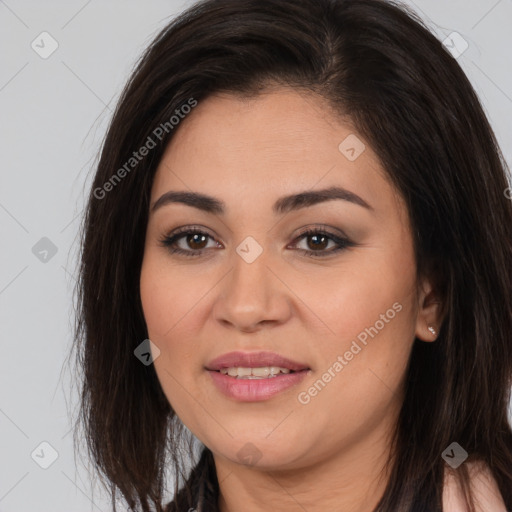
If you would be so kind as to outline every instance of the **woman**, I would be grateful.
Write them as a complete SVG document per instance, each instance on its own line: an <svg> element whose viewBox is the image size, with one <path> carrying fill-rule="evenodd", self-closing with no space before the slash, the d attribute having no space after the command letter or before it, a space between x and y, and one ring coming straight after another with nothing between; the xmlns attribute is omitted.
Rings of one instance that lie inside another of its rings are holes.
<svg viewBox="0 0 512 512"><path fill-rule="evenodd" d="M113 495L119 490L131 508L179 511L290 510L412 511L512 510L512 431L507 417L512 373L512 235L512 214L504 159L474 90L456 61L414 14L382 0L209 0L196 4L167 26L147 49L123 93L105 139L84 222L76 343L84 375L81 418L91 455ZM174 470L174 499L163 505L168 470ZM194 454L194 440L199 440L200 454Z"/></svg>

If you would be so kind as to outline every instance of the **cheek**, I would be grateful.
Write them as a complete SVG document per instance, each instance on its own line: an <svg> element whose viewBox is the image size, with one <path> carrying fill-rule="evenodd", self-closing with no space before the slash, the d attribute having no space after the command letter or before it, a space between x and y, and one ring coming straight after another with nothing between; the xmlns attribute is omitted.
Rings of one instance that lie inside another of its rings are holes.
<svg viewBox="0 0 512 512"><path fill-rule="evenodd" d="M313 417L323 436L317 443L328 451L331 443L343 445L355 443L384 421L390 420L400 404L402 384L414 336L414 328L412 318L413 310L404 290L367 287L360 284L333 296L333 305L324 307L322 316L334 332L318 338L317 353L320 363L313 379L298 390L302 411L305 417Z"/></svg>
<svg viewBox="0 0 512 512"><path fill-rule="evenodd" d="M177 331L191 318L186 316L193 310L201 296L201 286L195 277L183 269L172 266L167 258L159 254L156 249L150 247L145 254L141 270L140 283L140 292L143 311L149 334L153 336L156 341L173 338L173 334Z"/></svg>
<svg viewBox="0 0 512 512"><path fill-rule="evenodd" d="M179 330L185 326L186 314L197 300L192 300L189 293L180 293L181 287L179 273L169 269L169 265L150 249L145 254L141 270L140 285L140 293L143 312L148 332L148 337L160 350L159 356L154 361L154 368L163 391L170 405L180 417L186 410L190 399L184 391L184 376L189 374L189 368L193 361L194 348L190 342L179 342L179 340L191 341Z"/></svg>
<svg viewBox="0 0 512 512"><path fill-rule="evenodd" d="M151 247L145 253L141 270L140 285L141 302L149 338L160 349L160 355L154 362L156 370L161 382L165 382L165 388L174 387L174 381L169 375L176 376L181 383L184 375L193 377L202 368L198 359L198 348L195 344L196 330L204 322L201 298L203 298L209 286L206 281L194 276L194 270L172 266L167 258Z"/></svg>
<svg viewBox="0 0 512 512"><path fill-rule="evenodd" d="M338 412L346 421L363 422L365 415L372 415L399 392L414 338L416 309L414 291L415 268L412 250L404 250L398 258L390 249L374 250L371 257L359 258L345 268L350 270L340 272L336 280L325 280L322 289L317 288L306 295L306 287L301 291L308 305L322 321L321 328L324 335L317 338L316 348L320 364L317 377L320 381L316 387L320 390L311 402L317 401L318 410L331 410L330 404L344 402L344 412ZM345 416L350 409L351 419Z"/></svg>
<svg viewBox="0 0 512 512"><path fill-rule="evenodd" d="M358 339L363 343L374 338L386 339L386 348L393 347L393 351L401 343L407 344L414 332L415 320L413 285L415 277L414 259L406 257L399 260L390 252L375 250L373 254L354 254L336 274L336 278L323 278L319 274L314 281L315 287L311 286L311 279L297 279L294 284L294 293L301 297L313 313L318 330L324 335L318 338L321 347L332 348L337 351L350 348L350 341Z"/></svg>
<svg viewBox="0 0 512 512"><path fill-rule="evenodd" d="M169 322L170 318L165 312L172 312L171 305L173 301L172 292L165 292L165 288L159 279L155 267L149 264L144 264L141 272L140 291L142 307L150 339L156 342L164 336L167 329L171 327Z"/></svg>

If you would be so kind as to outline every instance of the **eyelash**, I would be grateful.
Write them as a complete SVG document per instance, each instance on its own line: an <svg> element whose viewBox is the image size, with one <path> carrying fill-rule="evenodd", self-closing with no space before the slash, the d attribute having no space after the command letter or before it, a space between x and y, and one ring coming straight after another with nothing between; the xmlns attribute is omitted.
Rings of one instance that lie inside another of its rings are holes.
<svg viewBox="0 0 512 512"><path fill-rule="evenodd" d="M326 257L332 254L356 245L347 238L339 237L330 232L317 228L315 229L309 229L303 232L294 239L295 243L308 236L319 235L323 235L330 239L340 246L332 250L314 251L299 249L304 255L312 257ZM197 228L191 227L184 227L174 234L166 236L160 241L161 245L167 248L171 254L176 254L183 255L187 257L195 257L200 256L208 249L194 250L184 250L175 246L175 243L186 235L195 234L205 235L213 239L209 234Z"/></svg>

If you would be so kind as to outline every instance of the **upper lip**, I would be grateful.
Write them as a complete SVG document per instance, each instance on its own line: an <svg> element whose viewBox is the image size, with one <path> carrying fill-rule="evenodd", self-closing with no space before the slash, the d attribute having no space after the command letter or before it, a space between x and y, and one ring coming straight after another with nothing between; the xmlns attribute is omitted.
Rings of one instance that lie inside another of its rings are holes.
<svg viewBox="0 0 512 512"><path fill-rule="evenodd" d="M206 369L218 371L222 368L237 367L255 368L271 366L285 368L295 371L299 371L309 369L307 365L297 362L275 353L271 352L231 352L222 355L214 359L207 364Z"/></svg>

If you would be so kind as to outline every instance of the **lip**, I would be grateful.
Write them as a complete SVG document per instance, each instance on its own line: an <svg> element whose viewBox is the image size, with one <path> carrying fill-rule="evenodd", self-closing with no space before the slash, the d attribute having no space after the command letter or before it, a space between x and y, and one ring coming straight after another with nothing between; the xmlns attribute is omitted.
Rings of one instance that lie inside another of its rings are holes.
<svg viewBox="0 0 512 512"><path fill-rule="evenodd" d="M301 382L305 377L312 372L309 370L302 370L287 374L280 374L274 377L258 379L240 379L232 377L228 375L224 375L218 371L212 370L208 370L213 382L219 391L227 397L243 402L255 402L267 400L275 395L284 391Z"/></svg>
<svg viewBox="0 0 512 512"><path fill-rule="evenodd" d="M297 362L275 353L262 351L258 352L242 352L238 351L224 354L210 361L206 366L207 370L219 371L221 368L238 367L253 368L271 366L287 368L293 371L298 372L309 369L308 365Z"/></svg>
<svg viewBox="0 0 512 512"><path fill-rule="evenodd" d="M262 351L258 352L242 352L238 351L224 354L210 361L205 368L211 376L213 382L219 391L229 398L244 402L261 401L266 400L279 393L301 382L311 371L308 365L295 361L275 353ZM294 373L280 374L274 377L258 379L241 379L222 374L219 370L223 368L236 367L255 368L269 366L280 367L289 369Z"/></svg>

